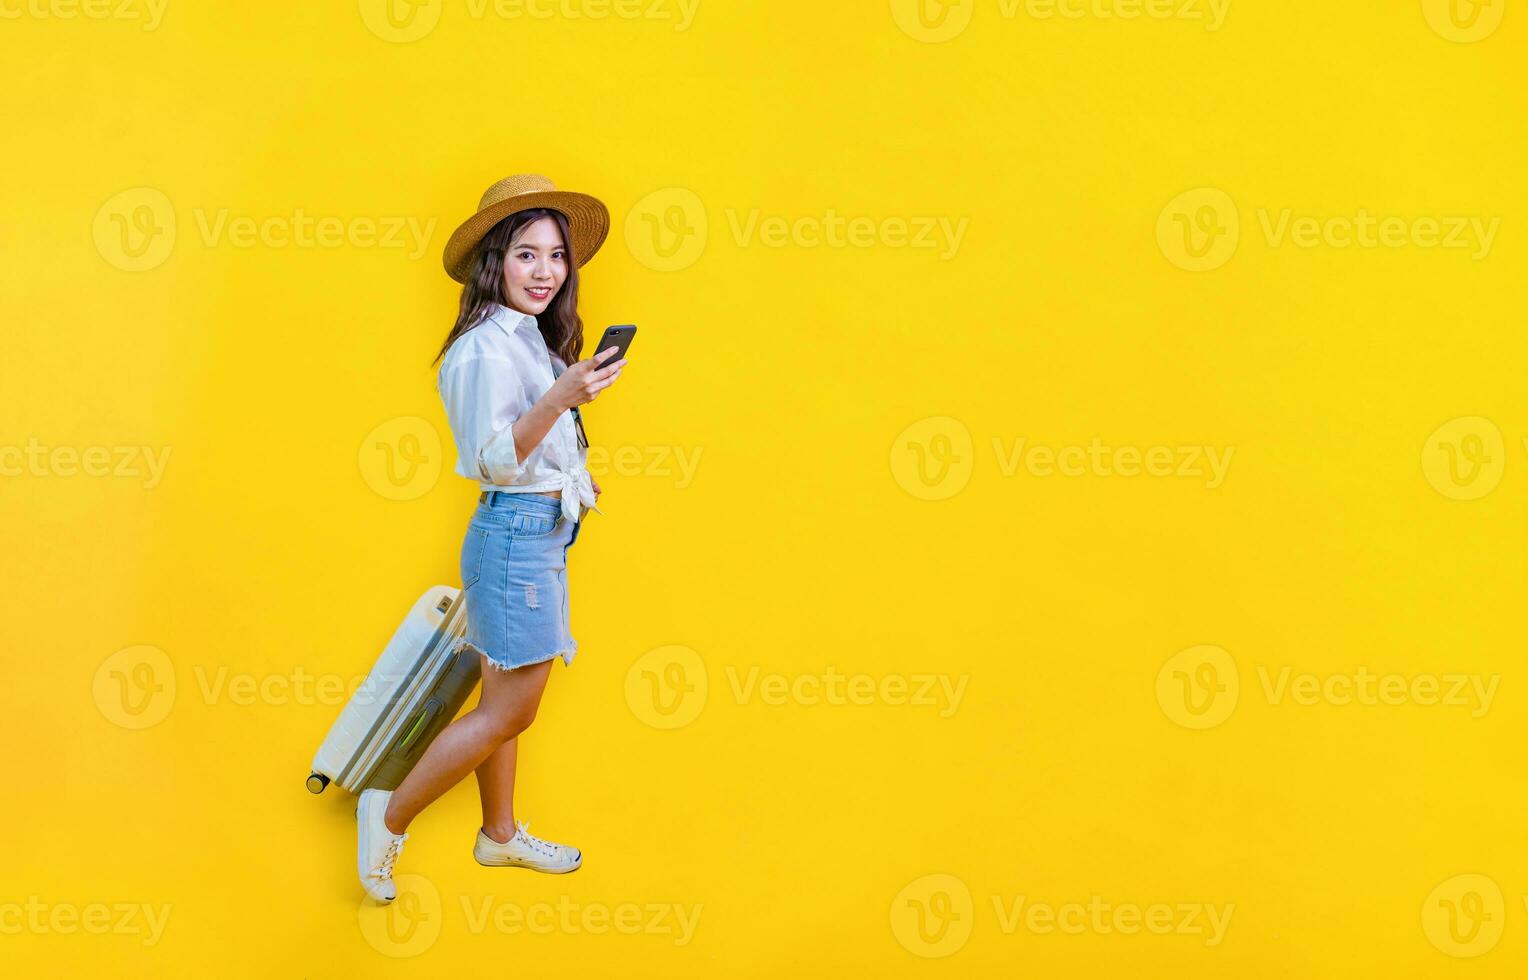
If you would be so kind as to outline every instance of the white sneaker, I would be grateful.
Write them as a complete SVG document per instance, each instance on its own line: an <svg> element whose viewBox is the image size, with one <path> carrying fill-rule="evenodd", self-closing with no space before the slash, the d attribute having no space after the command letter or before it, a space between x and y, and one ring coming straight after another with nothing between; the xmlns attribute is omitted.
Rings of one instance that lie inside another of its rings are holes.
<svg viewBox="0 0 1528 980"><path fill-rule="evenodd" d="M361 793L357 809L358 829L358 870L361 883L368 895L380 902L390 902L396 898L396 888L392 879L393 867L409 834L394 834L385 826L384 815L392 792L369 788Z"/></svg>
<svg viewBox="0 0 1528 980"><path fill-rule="evenodd" d="M581 850L569 846L551 843L529 834L527 822L517 822L517 832L510 841L503 843L492 840L480 826L474 850L474 857L481 865L522 867L553 874L570 873L581 866Z"/></svg>

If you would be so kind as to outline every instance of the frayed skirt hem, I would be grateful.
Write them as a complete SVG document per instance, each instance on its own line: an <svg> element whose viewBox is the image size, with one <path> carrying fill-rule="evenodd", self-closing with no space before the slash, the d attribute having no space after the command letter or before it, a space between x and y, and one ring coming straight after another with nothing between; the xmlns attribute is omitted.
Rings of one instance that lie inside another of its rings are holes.
<svg viewBox="0 0 1528 980"><path fill-rule="evenodd" d="M577 644L565 649L556 651L538 659L512 664L501 664L478 647L463 639L462 643L478 651L489 665L496 670L507 672L521 667L530 666L542 663L561 657L566 667L570 667L577 651Z"/></svg>

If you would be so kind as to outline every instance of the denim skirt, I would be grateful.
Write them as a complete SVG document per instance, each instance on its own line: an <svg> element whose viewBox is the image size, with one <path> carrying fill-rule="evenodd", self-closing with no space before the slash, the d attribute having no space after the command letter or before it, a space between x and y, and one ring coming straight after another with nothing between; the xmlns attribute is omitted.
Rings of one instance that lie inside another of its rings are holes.
<svg viewBox="0 0 1528 980"><path fill-rule="evenodd" d="M578 646L571 633L566 556L582 525L563 518L560 499L535 493L494 492L480 502L470 520L461 552L460 567L466 610L466 641L484 653L492 666L506 670L542 662L560 655L569 667Z"/></svg>

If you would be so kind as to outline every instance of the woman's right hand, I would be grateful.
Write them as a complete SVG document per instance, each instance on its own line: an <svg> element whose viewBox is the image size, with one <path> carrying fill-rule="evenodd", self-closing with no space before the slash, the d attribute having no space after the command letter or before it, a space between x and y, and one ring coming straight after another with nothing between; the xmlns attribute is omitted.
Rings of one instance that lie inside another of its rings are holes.
<svg viewBox="0 0 1528 980"><path fill-rule="evenodd" d="M578 361L560 375L547 393L561 409L565 410L592 401L602 390L615 382L619 378L621 370L627 362L625 358L610 363L618 348L609 347L590 358Z"/></svg>

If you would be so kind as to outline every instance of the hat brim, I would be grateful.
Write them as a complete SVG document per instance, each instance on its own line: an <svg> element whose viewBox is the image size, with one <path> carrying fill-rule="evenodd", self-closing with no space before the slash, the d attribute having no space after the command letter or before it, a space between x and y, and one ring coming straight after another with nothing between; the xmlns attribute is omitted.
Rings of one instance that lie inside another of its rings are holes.
<svg viewBox="0 0 1528 980"><path fill-rule="evenodd" d="M484 236L500 221L516 212L537 208L547 208L559 211L567 218L572 239L570 245L578 268L587 263L600 248L607 236L610 222L609 212L603 202L589 195L571 191L544 191L516 195L491 205L470 217L455 230L445 246L443 264L449 276L457 282L466 283L471 270L474 252Z"/></svg>

